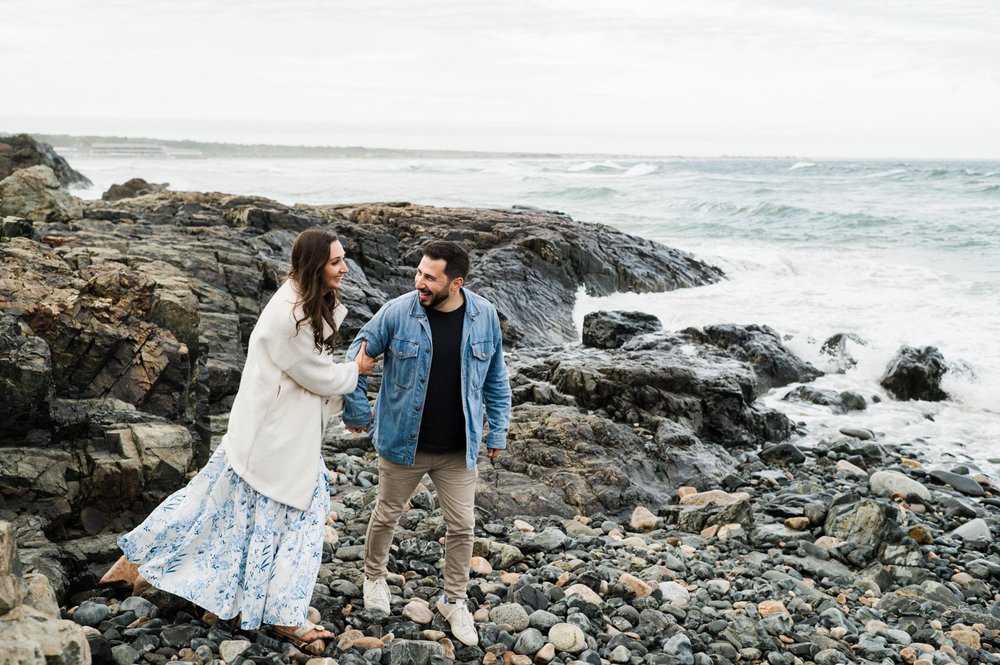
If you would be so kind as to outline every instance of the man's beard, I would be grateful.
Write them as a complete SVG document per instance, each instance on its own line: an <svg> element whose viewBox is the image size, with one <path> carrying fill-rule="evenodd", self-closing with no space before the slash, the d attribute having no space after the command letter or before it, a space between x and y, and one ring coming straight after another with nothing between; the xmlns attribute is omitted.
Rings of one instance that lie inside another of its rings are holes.
<svg viewBox="0 0 1000 665"><path fill-rule="evenodd" d="M426 304L421 302L421 305L426 309L431 309L436 308L436 306L445 301L448 297L449 293L445 291L441 293L433 294L430 303Z"/></svg>

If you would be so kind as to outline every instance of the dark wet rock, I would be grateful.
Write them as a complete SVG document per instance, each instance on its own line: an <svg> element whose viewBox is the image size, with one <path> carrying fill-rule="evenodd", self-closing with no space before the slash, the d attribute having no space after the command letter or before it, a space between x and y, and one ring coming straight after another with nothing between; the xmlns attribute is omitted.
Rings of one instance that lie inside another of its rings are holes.
<svg viewBox="0 0 1000 665"><path fill-rule="evenodd" d="M982 486L974 479L966 475L961 475L947 471L941 470L934 470L929 473L930 477L940 482L953 488L966 495L976 497L984 496L985 492Z"/></svg>
<svg viewBox="0 0 1000 665"><path fill-rule="evenodd" d="M843 373L857 364L857 360L853 356L850 349L854 346L866 346L867 344L862 338L854 333L837 333L826 340L821 346L820 353L829 358L837 373Z"/></svg>
<svg viewBox="0 0 1000 665"><path fill-rule="evenodd" d="M11 217L0 217L0 239L20 237L31 238L33 234L33 221L19 217L9 216Z"/></svg>
<svg viewBox="0 0 1000 665"><path fill-rule="evenodd" d="M846 436L856 438L860 440L876 440L876 435L872 430L863 428L851 427L843 427L838 429L840 433Z"/></svg>
<svg viewBox="0 0 1000 665"><path fill-rule="evenodd" d="M767 447L760 451L759 457L767 463L780 465L797 464L804 462L806 458L802 451L792 444L788 443L782 443Z"/></svg>
<svg viewBox="0 0 1000 665"><path fill-rule="evenodd" d="M638 335L662 330L662 324L656 316L642 312L616 311L600 311L589 313L584 318L582 336L584 346L609 349L621 347L626 341Z"/></svg>
<svg viewBox="0 0 1000 665"><path fill-rule="evenodd" d="M75 622L82 625L96 627L108 617L110 613L109 608L105 604L90 602L83 602L74 612L72 618Z"/></svg>
<svg viewBox="0 0 1000 665"><path fill-rule="evenodd" d="M759 395L767 392L772 388L787 385L791 383L805 383L819 377L823 374L810 364L798 358L784 347L778 333L768 326L754 325L719 324L706 327L700 330L692 328L683 331L691 336L704 342L713 344L725 350L734 357L749 363L753 368L759 381L755 391Z"/></svg>
<svg viewBox="0 0 1000 665"><path fill-rule="evenodd" d="M887 367L880 383L897 400L916 400L939 401L949 398L940 386L942 378L948 367L938 348L928 346L920 349L903 345Z"/></svg>
<svg viewBox="0 0 1000 665"><path fill-rule="evenodd" d="M117 201L122 199L133 198L144 195L157 193L167 189L168 185L167 183L158 184L154 183L149 183L141 178L133 178L121 184L112 184L107 191L102 194L102 200L109 201Z"/></svg>
<svg viewBox="0 0 1000 665"><path fill-rule="evenodd" d="M67 161L55 152L51 145L37 141L29 135L25 134L8 136L0 136L0 180L4 179L16 171L35 166L42 165L49 167L54 173L59 183L63 186L77 185L88 186L92 184L87 177L71 168Z"/></svg>
<svg viewBox="0 0 1000 665"><path fill-rule="evenodd" d="M867 408L867 404L863 396L855 392L849 391L839 392L831 390L818 389L812 386L799 386L784 395L782 399L788 401L806 402L829 407L833 413L842 414L852 411L863 410Z"/></svg>

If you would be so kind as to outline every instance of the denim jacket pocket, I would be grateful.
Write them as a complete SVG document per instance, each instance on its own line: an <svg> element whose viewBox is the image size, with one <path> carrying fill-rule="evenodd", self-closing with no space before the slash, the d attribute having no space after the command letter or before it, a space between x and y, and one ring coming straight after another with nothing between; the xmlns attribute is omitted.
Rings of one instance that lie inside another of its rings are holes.
<svg viewBox="0 0 1000 665"><path fill-rule="evenodd" d="M388 355L391 356L391 361L387 360L385 364L385 370L395 385L400 388L407 389L411 388L414 382L418 360L419 343L398 338L393 338L391 342Z"/></svg>
<svg viewBox="0 0 1000 665"><path fill-rule="evenodd" d="M471 355L473 359L471 363L471 375L473 387L478 391L482 388L490 363L495 352L495 344L491 340L471 343Z"/></svg>

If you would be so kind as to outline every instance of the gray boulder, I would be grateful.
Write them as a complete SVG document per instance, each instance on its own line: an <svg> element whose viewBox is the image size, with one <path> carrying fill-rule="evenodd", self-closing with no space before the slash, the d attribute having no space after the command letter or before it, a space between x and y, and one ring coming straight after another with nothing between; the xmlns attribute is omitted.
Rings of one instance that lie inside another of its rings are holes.
<svg viewBox="0 0 1000 665"><path fill-rule="evenodd" d="M812 386L798 386L784 395L781 399L788 401L806 402L829 407L833 414L844 414L850 411L863 410L868 407L865 398L856 392L850 391L840 392L816 388Z"/></svg>
<svg viewBox="0 0 1000 665"><path fill-rule="evenodd" d="M713 344L727 351L734 357L748 363L753 367L758 379L756 394L761 395L773 388L795 383L803 383L811 381L824 374L810 364L800 359L786 349L782 343L779 334L770 327L763 325L718 324L705 327L701 330L693 328L685 330L685 333L704 342Z"/></svg>
<svg viewBox="0 0 1000 665"><path fill-rule="evenodd" d="M121 184L112 184L107 191L102 194L102 200L109 201L117 201L123 199L136 197L163 191L168 187L168 183L156 184L158 183L150 183L141 178L133 178Z"/></svg>
<svg viewBox="0 0 1000 665"><path fill-rule="evenodd" d="M83 207L81 201L64 190L52 169L47 166L39 165L16 171L0 182L0 215L6 215L22 217L35 222L63 222L83 218Z"/></svg>
<svg viewBox="0 0 1000 665"><path fill-rule="evenodd" d="M642 312L616 311L601 311L587 314L583 320L582 341L585 346L600 348L619 348L628 340L638 335L662 330L662 324L656 316Z"/></svg>

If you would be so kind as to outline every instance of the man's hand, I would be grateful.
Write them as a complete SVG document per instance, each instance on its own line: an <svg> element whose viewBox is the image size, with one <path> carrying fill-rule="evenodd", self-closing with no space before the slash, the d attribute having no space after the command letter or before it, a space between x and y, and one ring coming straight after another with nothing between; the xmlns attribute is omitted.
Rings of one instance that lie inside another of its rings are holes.
<svg viewBox="0 0 1000 665"><path fill-rule="evenodd" d="M503 449L492 448L488 448L486 452L487 457L491 460L497 459L503 453Z"/></svg>
<svg viewBox="0 0 1000 665"><path fill-rule="evenodd" d="M378 359L368 356L366 350L367 340L363 340L358 353L354 361L358 365L359 371L359 375L366 376L371 373Z"/></svg>

